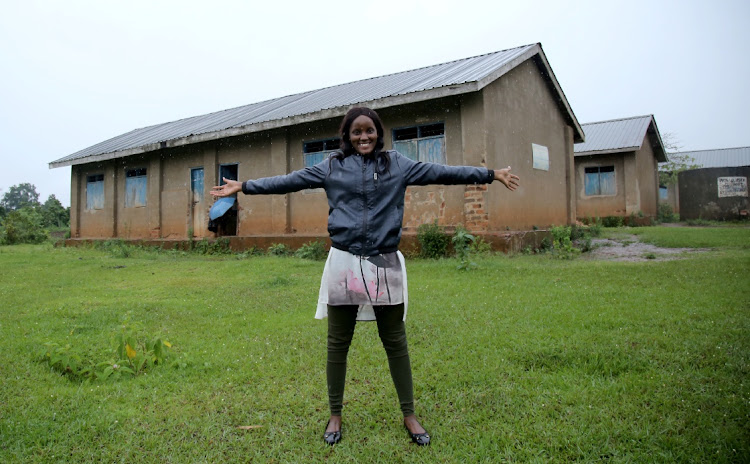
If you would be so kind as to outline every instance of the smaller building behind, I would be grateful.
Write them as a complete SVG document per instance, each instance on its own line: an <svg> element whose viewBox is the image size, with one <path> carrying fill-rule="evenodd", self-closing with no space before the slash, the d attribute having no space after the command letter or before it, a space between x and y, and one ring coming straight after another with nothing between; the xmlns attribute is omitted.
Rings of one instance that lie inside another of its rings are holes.
<svg viewBox="0 0 750 464"><path fill-rule="evenodd" d="M612 216L644 215L650 217L657 217L659 187L658 162L666 162L666 155L659 131L653 115L633 117L582 124L586 139L584 143L576 143L574 147L575 165L575 191L576 211L578 219Z"/></svg>

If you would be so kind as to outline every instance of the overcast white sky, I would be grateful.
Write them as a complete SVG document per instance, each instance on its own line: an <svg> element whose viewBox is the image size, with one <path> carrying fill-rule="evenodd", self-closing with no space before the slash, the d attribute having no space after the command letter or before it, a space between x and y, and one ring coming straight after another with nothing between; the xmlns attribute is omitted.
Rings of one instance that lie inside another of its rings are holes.
<svg viewBox="0 0 750 464"><path fill-rule="evenodd" d="M621 1L445 0L315 1L199 1L11 0L3 3L0 30L0 196L18 183L29 182L36 186L42 202L52 193L68 207L70 200L70 167L49 170L47 163L133 129L323 87L540 42L580 124L653 113L661 132L671 132L684 150L750 146L748 78L750 74L750 2L743 0L692 1L633 0Z"/></svg>

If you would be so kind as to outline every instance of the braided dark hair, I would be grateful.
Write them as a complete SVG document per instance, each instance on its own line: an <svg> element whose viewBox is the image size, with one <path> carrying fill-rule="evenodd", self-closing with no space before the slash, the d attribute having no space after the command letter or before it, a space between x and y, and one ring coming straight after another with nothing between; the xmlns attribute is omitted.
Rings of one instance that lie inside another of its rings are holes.
<svg viewBox="0 0 750 464"><path fill-rule="evenodd" d="M377 132L377 138L373 153L366 156L377 160L376 166L379 172L384 172L389 170L390 162L390 157L387 151L383 151L384 143L384 131L381 119L375 111L369 108L363 107L353 107L347 112L342 121L339 129L340 141L340 149L329 158L329 172L333 158L334 159L342 160L357 153L350 140L349 135L350 129L354 120L360 116L366 116L372 120ZM382 165L383 167L382 171L378 168Z"/></svg>

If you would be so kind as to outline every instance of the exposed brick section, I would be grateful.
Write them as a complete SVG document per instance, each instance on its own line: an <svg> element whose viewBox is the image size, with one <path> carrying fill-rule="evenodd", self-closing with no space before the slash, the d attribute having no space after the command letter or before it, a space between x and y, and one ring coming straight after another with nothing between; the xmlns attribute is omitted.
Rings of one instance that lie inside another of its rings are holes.
<svg viewBox="0 0 750 464"><path fill-rule="evenodd" d="M486 193L488 189L488 184L482 184L480 185L468 185L465 187L464 200L464 206L465 226L468 231L475 232L483 232L488 230L489 226L489 218L485 208L486 198Z"/></svg>

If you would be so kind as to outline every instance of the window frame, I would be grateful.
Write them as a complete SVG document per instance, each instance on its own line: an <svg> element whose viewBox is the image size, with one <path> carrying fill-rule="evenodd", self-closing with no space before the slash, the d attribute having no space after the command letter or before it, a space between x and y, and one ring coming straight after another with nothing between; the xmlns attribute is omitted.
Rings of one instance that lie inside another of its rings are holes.
<svg viewBox="0 0 750 464"><path fill-rule="evenodd" d="M584 167L583 175L584 185L584 195L588 197L617 196L617 191L616 178L617 180L616 170L614 165L599 165L597 166L590 166ZM589 193L589 187L590 183L589 179L594 179L588 176L596 173L596 193ZM607 175L604 182L602 182L602 174L608 174L611 173L611 176ZM602 185L608 186L607 191L603 193Z"/></svg>
<svg viewBox="0 0 750 464"><path fill-rule="evenodd" d="M88 211L92 211L104 209L104 173L100 174L92 174L86 176L86 205L85 209Z"/></svg>
<svg viewBox="0 0 750 464"><path fill-rule="evenodd" d="M337 138L329 138L312 140L303 142L303 159L304 167L312 167L325 159L328 154L340 148L340 138L336 137ZM322 150L318 149L317 144L322 144Z"/></svg>
<svg viewBox="0 0 750 464"><path fill-rule="evenodd" d="M205 181L205 172L204 167L200 166L201 167L196 167L190 168L190 184L191 198L193 203L202 202L204 197ZM199 180L195 175L200 172ZM199 185L200 188L195 188Z"/></svg>
<svg viewBox="0 0 750 464"><path fill-rule="evenodd" d="M392 140L392 149L396 150L406 157L418 162L429 162L446 165L447 161L445 138L445 121L436 121L436 122L393 128L391 132ZM434 153L428 145L433 141L439 141L440 147L440 152L437 160L429 155ZM411 154L412 149L406 149L408 143L415 144L416 152L416 158ZM403 150L398 150L400 144Z"/></svg>
<svg viewBox="0 0 750 464"><path fill-rule="evenodd" d="M148 171L146 167L139 168L129 168L125 170L125 208L132 208L147 207L148 180ZM129 191L133 191L131 196Z"/></svg>

